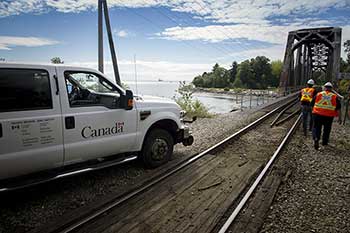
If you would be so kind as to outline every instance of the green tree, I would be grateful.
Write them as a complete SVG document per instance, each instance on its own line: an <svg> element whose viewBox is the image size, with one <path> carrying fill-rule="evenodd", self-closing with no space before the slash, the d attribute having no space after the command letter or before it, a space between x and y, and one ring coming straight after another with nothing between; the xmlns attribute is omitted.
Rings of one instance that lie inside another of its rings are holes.
<svg viewBox="0 0 350 233"><path fill-rule="evenodd" d="M258 56L250 60L246 60L238 64L236 61L232 62L231 68L228 70L222 67L217 63L212 68L211 72L205 72L201 75L196 76L193 80L193 84L197 87L214 88L227 88L231 87L250 88L266 88L271 86L276 87L279 83L279 77L282 70L282 63L280 60L270 63L270 61L267 57L263 56Z"/></svg>
<svg viewBox="0 0 350 233"><path fill-rule="evenodd" d="M213 79L214 87L219 88L223 88L228 86L229 82L229 75L226 69L222 67L221 67L217 64L215 64L213 68L213 71L211 75L212 79Z"/></svg>
<svg viewBox="0 0 350 233"><path fill-rule="evenodd" d="M340 72L345 73L350 73L350 40L346 40L348 41L344 42L344 51L347 55L347 61L344 61L341 57L340 64ZM341 80L339 84L339 90L341 94L345 94L349 92L348 91L350 87L350 80Z"/></svg>
<svg viewBox="0 0 350 233"><path fill-rule="evenodd" d="M230 68L229 73L230 78L229 76L230 80L230 83L234 83L236 76L238 67L238 63L235 61L234 61L231 66L231 70Z"/></svg>
<svg viewBox="0 0 350 233"><path fill-rule="evenodd" d="M348 40L344 42L344 45L345 49L344 50L347 55L347 61L350 65L350 40Z"/></svg>
<svg viewBox="0 0 350 233"><path fill-rule="evenodd" d="M236 77L233 83L233 87L238 88L243 88L243 85L241 79L238 77Z"/></svg>
<svg viewBox="0 0 350 233"><path fill-rule="evenodd" d="M203 87L210 88L208 87L213 87L213 81L211 77L210 73L205 73L207 72L203 73L202 77L203 79Z"/></svg>
<svg viewBox="0 0 350 233"><path fill-rule="evenodd" d="M255 82L256 83L255 86L259 88L265 88L271 85L273 81L272 77L272 73L271 66L267 57L263 56L258 56L254 59L251 59L250 63L253 70Z"/></svg>
<svg viewBox="0 0 350 233"><path fill-rule="evenodd" d="M273 79L271 85L271 86L276 87L279 85L280 76L282 72L283 66L283 64L281 60L275 60L277 61L272 61L271 64L272 73Z"/></svg>
<svg viewBox="0 0 350 233"><path fill-rule="evenodd" d="M202 76L200 75L199 75L195 77L192 82L195 87L204 87L204 80Z"/></svg>
<svg viewBox="0 0 350 233"><path fill-rule="evenodd" d="M52 58L51 59L51 63L56 64L63 64L64 63L63 59L62 61L60 57L54 57Z"/></svg>
<svg viewBox="0 0 350 233"><path fill-rule="evenodd" d="M244 87L251 88L256 88L256 83L255 83L253 70L252 68L249 60L244 60L246 61L241 62L238 67L238 71L236 77L236 79L238 79L242 82L242 86Z"/></svg>
<svg viewBox="0 0 350 233"><path fill-rule="evenodd" d="M348 62L344 61L344 60L341 56L340 61L340 72L344 73L346 72L350 72L350 64Z"/></svg>

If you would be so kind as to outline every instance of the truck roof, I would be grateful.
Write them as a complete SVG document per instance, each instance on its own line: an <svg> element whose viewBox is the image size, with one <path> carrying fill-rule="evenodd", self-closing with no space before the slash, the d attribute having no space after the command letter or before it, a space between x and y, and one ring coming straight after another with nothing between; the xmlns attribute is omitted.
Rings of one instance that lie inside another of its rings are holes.
<svg viewBox="0 0 350 233"><path fill-rule="evenodd" d="M96 72L101 73L95 69L93 69L85 67L73 66L64 64L60 64L42 63L26 63L8 62L0 62L0 68L26 68L39 69L43 69L51 67L61 67L68 70L72 69L73 70L82 70Z"/></svg>

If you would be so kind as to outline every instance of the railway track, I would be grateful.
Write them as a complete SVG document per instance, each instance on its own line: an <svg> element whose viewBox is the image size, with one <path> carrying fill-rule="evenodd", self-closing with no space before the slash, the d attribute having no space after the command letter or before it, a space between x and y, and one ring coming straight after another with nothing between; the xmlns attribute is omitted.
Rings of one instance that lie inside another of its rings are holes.
<svg viewBox="0 0 350 233"><path fill-rule="evenodd" d="M272 166L274 162L277 158L281 152L283 148L287 143L290 138L295 131L301 120L302 115L300 114L290 129L277 149L271 157L268 162L250 187L236 207L220 229L218 233L222 233L231 232L230 228L232 224L238 216L239 214L242 210L245 205L249 200L258 186L260 184L267 173L267 172ZM290 114L294 116L294 113Z"/></svg>
<svg viewBox="0 0 350 233"><path fill-rule="evenodd" d="M120 206L124 205L133 199L137 199L142 194L153 189L162 182L169 178L173 177L179 173L179 171L185 170L197 161L202 160L206 157L213 157L212 155L234 141L254 128L260 125L268 119L275 115L278 115L273 122L277 123L279 119L283 114L279 114L277 113L285 112L298 102L294 98L270 111L258 119L243 128L215 145L183 162L161 175L152 180L148 183L122 196L117 197L109 201L102 206L96 208L92 211L63 224L43 229L38 232L48 232L57 233L86 231L86 226L89 230L94 223L116 209ZM298 117L292 128L288 132L286 136L282 141L275 153L273 155L273 159L268 161L267 166L270 166L290 137L298 124L300 117ZM230 217L220 230L220 232L226 232L235 217ZM205 190L220 185L222 181L219 180L207 186L204 186L197 190ZM269 168L266 166L258 176L259 181L254 181L252 187L257 185ZM233 215L236 215L244 205L244 203L239 203L239 209L235 210ZM99 232L101 228L101 223L100 227L96 227L94 231ZM254 190L254 188L250 188L247 192L251 194ZM126 232L126 230L117 230L113 232ZM258 166L258 168L254 173L256 174L261 166ZM248 200L249 196L244 196L244 199ZM246 181L245 187L251 181ZM241 162L239 166L245 166ZM128 210L125 207L122 211ZM205 164L210 162L202 162ZM133 229L138 229L134 227Z"/></svg>

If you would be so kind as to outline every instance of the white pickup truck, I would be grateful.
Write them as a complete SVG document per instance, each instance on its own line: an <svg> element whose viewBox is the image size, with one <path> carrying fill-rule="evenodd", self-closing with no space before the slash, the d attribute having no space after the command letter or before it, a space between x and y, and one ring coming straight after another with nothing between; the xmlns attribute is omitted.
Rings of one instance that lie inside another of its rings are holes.
<svg viewBox="0 0 350 233"><path fill-rule="evenodd" d="M110 81L101 73L92 69L57 65L36 65L0 63L0 191L11 189L12 185L25 177L34 177L34 183L109 166L140 157L148 167L156 167L168 161L172 154L174 144L182 142L185 146L193 144L193 139L188 128L183 121L184 114L175 102L164 98L141 96L134 96L130 90L126 90Z"/></svg>

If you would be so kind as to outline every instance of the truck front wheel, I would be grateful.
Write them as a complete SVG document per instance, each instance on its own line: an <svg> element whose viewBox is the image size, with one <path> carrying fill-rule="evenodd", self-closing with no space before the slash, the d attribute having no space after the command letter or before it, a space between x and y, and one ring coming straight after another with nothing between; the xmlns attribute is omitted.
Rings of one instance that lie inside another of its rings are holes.
<svg viewBox="0 0 350 233"><path fill-rule="evenodd" d="M173 138L169 132L165 130L161 129L153 129L147 136L145 140L143 148L141 153L142 157L143 160L146 166L154 168L159 166L169 161L171 157L173 152L174 142Z"/></svg>

